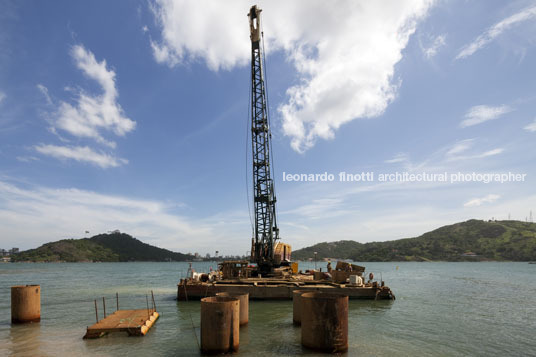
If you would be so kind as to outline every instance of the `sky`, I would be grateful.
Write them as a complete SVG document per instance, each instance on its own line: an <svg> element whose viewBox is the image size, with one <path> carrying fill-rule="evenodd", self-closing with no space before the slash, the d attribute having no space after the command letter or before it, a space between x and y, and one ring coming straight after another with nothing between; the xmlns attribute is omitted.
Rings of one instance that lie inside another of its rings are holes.
<svg viewBox="0 0 536 357"><path fill-rule="evenodd" d="M266 55L266 80L273 144L273 165L280 236L296 249L322 242L348 239L365 242L413 237L441 226L475 218L529 220L536 207L536 67L536 1L448 0L323 1L170 0L96 1L0 1L0 248L30 249L53 240L86 237L118 229L152 245L187 253L247 254L251 240L251 148L249 130L250 39L247 12L254 3L261 7Z"/></svg>

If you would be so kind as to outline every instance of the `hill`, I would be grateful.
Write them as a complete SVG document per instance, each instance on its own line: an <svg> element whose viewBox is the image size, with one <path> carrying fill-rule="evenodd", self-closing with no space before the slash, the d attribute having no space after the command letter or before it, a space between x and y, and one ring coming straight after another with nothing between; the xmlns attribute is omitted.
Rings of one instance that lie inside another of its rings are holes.
<svg viewBox="0 0 536 357"><path fill-rule="evenodd" d="M11 256L11 261L15 262L20 261L49 262L80 262L89 261L108 262L131 261L183 261L192 259L193 256L174 252L146 244L127 234L116 231L109 234L100 234L90 238L76 239L67 239L45 244L35 249L27 250Z"/></svg>
<svg viewBox="0 0 536 357"><path fill-rule="evenodd" d="M313 257L316 250L318 259L324 258L349 259L357 261L480 261L488 260L501 261L531 261L536 260L536 224L518 221L485 221L472 219L468 221L442 227L415 238L408 238L383 242L360 243L352 241L325 242L309 247L294 251L292 255L293 259L307 259Z"/></svg>

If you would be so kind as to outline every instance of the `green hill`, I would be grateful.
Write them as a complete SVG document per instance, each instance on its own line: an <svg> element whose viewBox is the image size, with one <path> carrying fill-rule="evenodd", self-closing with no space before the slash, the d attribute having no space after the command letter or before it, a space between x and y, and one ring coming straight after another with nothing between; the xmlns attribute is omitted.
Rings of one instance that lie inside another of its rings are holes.
<svg viewBox="0 0 536 357"><path fill-rule="evenodd" d="M193 256L174 252L146 244L127 234L118 232L114 232L109 234L100 234L90 238L62 240L45 244L35 249L27 250L11 256L11 261L15 262L22 261L47 262L79 262L90 261L107 262L130 261L183 261L192 259Z"/></svg>
<svg viewBox="0 0 536 357"><path fill-rule="evenodd" d="M518 221L494 221L471 220L442 227L415 238L409 238L383 242L360 243L352 241L325 242L309 247L294 251L292 255L293 259L304 259L313 258L316 250L318 259L324 258L349 259L357 261L473 261L493 260L500 261L531 261L536 260L536 223L530 223Z"/></svg>

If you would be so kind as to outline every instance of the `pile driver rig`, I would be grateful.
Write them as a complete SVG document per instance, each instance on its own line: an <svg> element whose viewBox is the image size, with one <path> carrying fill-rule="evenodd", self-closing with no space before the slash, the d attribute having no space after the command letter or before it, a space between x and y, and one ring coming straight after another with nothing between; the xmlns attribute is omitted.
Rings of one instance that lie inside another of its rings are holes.
<svg viewBox="0 0 536 357"><path fill-rule="evenodd" d="M252 158L253 188L254 227L250 261L257 264L257 274L270 275L274 269L288 262L290 258L290 246L279 242L279 229L277 225L276 210L276 198L272 174L271 135L267 104L265 81L263 34L260 15L262 10L255 5L250 8L248 16L250 28L251 50L251 114Z"/></svg>

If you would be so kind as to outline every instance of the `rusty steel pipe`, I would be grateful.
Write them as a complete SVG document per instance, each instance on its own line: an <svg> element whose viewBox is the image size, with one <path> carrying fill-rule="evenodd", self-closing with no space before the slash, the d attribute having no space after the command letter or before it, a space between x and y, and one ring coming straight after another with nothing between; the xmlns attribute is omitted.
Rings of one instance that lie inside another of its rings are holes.
<svg viewBox="0 0 536 357"><path fill-rule="evenodd" d="M301 325L302 300L301 298L302 294L303 294L309 291L301 290L294 290L293 293L293 324L297 326Z"/></svg>
<svg viewBox="0 0 536 357"><path fill-rule="evenodd" d="M238 299L240 303L239 307L240 311L240 325L243 325L248 324L249 320L249 293L242 294L238 293L219 292L221 293L216 293L216 296L229 297Z"/></svg>
<svg viewBox="0 0 536 357"><path fill-rule="evenodd" d="M41 306L41 298L40 300L41 292L40 285L27 285L23 286L11 286L11 319L12 323L40 322Z"/></svg>
<svg viewBox="0 0 536 357"><path fill-rule="evenodd" d="M214 296L201 299L201 352L209 354L222 353L238 351L239 347L240 307L240 303L238 299L232 297L218 296Z"/></svg>
<svg viewBox="0 0 536 357"><path fill-rule="evenodd" d="M348 296L324 293L309 292L301 295L302 308L301 321L301 339L302 345L308 348L325 352L329 352L333 353L344 352L348 350Z"/></svg>

